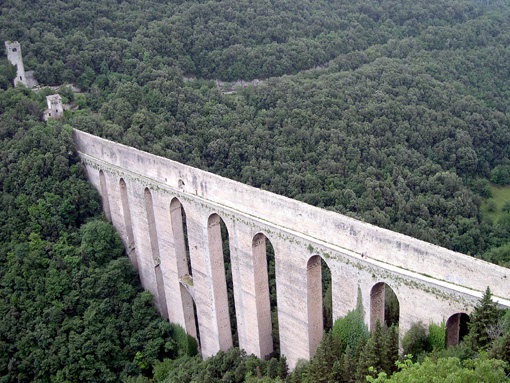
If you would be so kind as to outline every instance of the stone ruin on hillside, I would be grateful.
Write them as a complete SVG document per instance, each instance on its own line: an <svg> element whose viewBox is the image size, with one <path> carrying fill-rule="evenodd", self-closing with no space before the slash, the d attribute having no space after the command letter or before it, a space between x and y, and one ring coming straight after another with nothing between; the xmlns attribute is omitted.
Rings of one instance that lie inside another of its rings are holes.
<svg viewBox="0 0 510 383"><path fill-rule="evenodd" d="M47 104L48 108L44 111L43 116L43 121L48 121L48 119L60 119L63 115L64 107L61 96L57 94L53 94L55 95L50 95L46 96Z"/></svg>
<svg viewBox="0 0 510 383"><path fill-rule="evenodd" d="M16 41L12 42L6 41L5 44L7 52L7 58L11 64L16 66L17 70L16 76L14 80L14 87L19 83L23 84L26 88L34 88L38 86L38 83L34 75L34 71L25 71L22 56L20 43Z"/></svg>

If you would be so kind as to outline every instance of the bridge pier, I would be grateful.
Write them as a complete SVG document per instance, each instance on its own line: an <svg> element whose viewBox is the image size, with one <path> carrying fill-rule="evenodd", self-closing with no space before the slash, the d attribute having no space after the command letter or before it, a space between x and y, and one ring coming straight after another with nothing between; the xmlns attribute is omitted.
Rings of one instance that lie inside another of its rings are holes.
<svg viewBox="0 0 510 383"><path fill-rule="evenodd" d="M273 350L273 346L271 334L271 317L267 276L267 265L265 257L265 245L264 241L264 255L261 254L262 243L254 243L253 239L256 234L256 228L233 221L232 226L232 257L236 259L236 269L232 268L234 286L239 340L239 346L249 354L253 353L259 357L263 358L269 355Z"/></svg>
<svg viewBox="0 0 510 383"><path fill-rule="evenodd" d="M275 261L277 292L277 300L281 354L286 356L289 366L293 367L299 359L307 359L311 358L307 298L307 254L303 246L279 236L272 242L275 252Z"/></svg>
<svg viewBox="0 0 510 383"><path fill-rule="evenodd" d="M197 205L183 204L186 214L187 231L193 278L193 287L199 327L202 356L207 357L214 355L219 351L228 349L232 344L230 327L226 328L222 320L228 319L228 301L225 306L226 297L219 292L221 280L215 279L211 270L220 265L212 265L210 250L208 240L210 234L208 224L209 212ZM217 309L219 303L217 299L222 299L223 306L219 313ZM225 287L223 275L223 289ZM223 266L222 259L221 257L221 266Z"/></svg>
<svg viewBox="0 0 510 383"><path fill-rule="evenodd" d="M159 251L159 259L161 270L163 270L162 283L166 300L167 314L170 321L179 324L185 329L189 329L189 334L196 337L196 332L193 332L193 325L188 322L184 313L185 309L191 302L183 302L183 296L180 284L180 278L183 272L180 268L182 260L182 251L179 247L179 243L175 239L173 231L173 223L171 215L171 197L167 194L151 189L155 222L157 234L157 243Z"/></svg>

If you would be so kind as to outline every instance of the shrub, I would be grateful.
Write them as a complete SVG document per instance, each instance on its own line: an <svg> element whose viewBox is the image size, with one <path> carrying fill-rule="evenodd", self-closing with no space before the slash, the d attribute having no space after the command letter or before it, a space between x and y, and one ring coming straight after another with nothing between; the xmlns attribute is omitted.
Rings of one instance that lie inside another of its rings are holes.
<svg viewBox="0 0 510 383"><path fill-rule="evenodd" d="M429 342L431 349L441 350L445 349L446 345L446 325L444 320L439 326L433 323L430 324L429 327L428 344Z"/></svg>
<svg viewBox="0 0 510 383"><path fill-rule="evenodd" d="M344 318L340 318L336 320L333 326L333 335L340 341L340 350L343 354L348 346L351 350L355 350L361 338L364 338L365 342L369 337L369 331L367 326L364 322L362 313L358 310L354 310L349 312Z"/></svg>
<svg viewBox="0 0 510 383"><path fill-rule="evenodd" d="M404 355L412 354L414 360L420 353L431 351L431 345L430 345L425 326L421 322L417 322L412 324L410 329L405 335L402 341L402 344Z"/></svg>

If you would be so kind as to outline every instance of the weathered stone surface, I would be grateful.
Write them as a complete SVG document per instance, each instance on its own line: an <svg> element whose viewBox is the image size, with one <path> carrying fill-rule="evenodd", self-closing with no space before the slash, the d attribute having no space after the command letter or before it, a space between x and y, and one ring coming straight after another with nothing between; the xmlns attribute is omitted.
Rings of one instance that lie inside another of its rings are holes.
<svg viewBox="0 0 510 383"><path fill-rule="evenodd" d="M8 59L11 64L16 66L16 76L13 81L15 87L18 83L22 83L25 86L27 86L27 81L22 58L21 47L18 41L10 42L5 41L5 45Z"/></svg>
<svg viewBox="0 0 510 383"><path fill-rule="evenodd" d="M46 96L47 102L47 108L43 114L43 120L47 121L50 119L59 119L63 117L64 111L64 107L61 96L58 94L54 94Z"/></svg>
<svg viewBox="0 0 510 383"><path fill-rule="evenodd" d="M315 267L320 256L331 269L333 289L333 314L336 318L355 308L359 290L367 324L373 323L376 317L381 317L381 284L386 283L395 293L400 303L400 330L403 334L415 321L439 323L457 313L469 313L487 286L491 287L496 300L503 306L510 307L510 270L409 237L242 184L228 179L75 130L74 139L91 183L101 192L105 211L119 232L128 249L132 249L128 255L137 266L143 285L154 294L157 307L170 320L183 326L190 334L195 335L192 300L196 303L202 354L206 357L231 346L232 342L224 284L225 279L217 221L222 218L229 233L234 293L240 347L263 358L272 351L271 326L264 241L269 239L275 251L277 298L281 350L292 368L300 358L307 359L312 356L322 330L320 286L320 267ZM175 209L181 207L185 210L192 271L192 277L183 278L188 274L179 219ZM152 206L148 203L147 190L152 198ZM161 301L163 294L166 305Z"/></svg>
<svg viewBox="0 0 510 383"><path fill-rule="evenodd" d="M38 86L38 83L34 75L34 71L25 71L22 56L20 43L16 41L13 42L5 41L5 45L7 53L7 58L11 64L16 66L16 76L13 81L15 87L19 83L23 84L26 88L33 88Z"/></svg>

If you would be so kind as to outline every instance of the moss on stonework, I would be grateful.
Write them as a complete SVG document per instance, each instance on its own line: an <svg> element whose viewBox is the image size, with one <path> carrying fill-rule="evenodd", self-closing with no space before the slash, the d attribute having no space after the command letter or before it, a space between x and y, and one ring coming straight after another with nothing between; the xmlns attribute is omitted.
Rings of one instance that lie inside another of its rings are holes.
<svg viewBox="0 0 510 383"><path fill-rule="evenodd" d="M192 287L193 285L193 277L187 274L181 278L182 283Z"/></svg>

